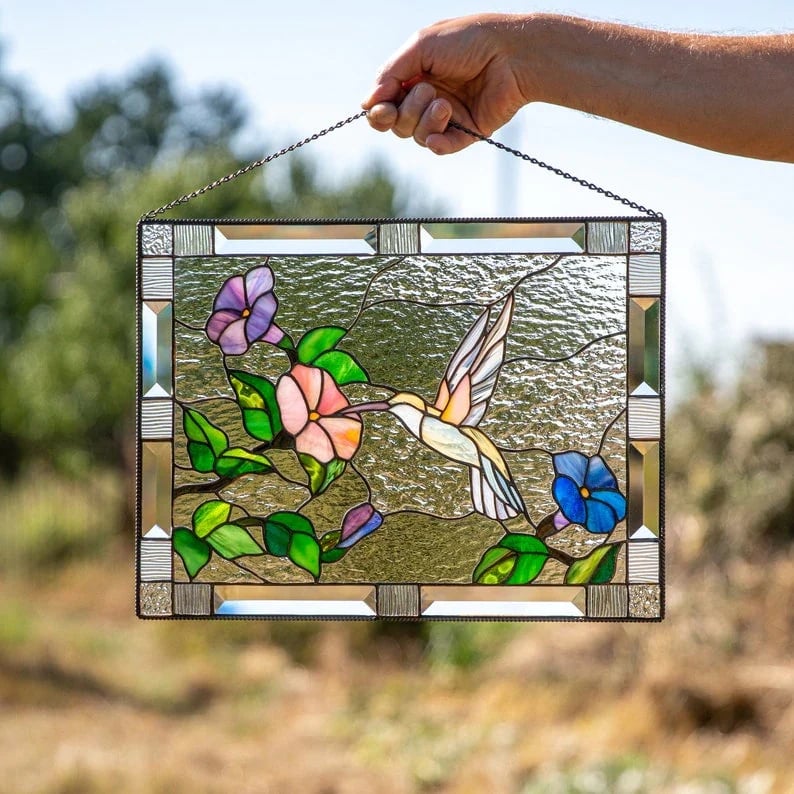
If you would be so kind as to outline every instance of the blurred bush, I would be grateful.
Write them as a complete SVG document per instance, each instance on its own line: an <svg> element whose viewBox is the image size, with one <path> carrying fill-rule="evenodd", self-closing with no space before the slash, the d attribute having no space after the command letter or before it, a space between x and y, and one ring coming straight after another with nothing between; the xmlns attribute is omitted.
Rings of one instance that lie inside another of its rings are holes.
<svg viewBox="0 0 794 794"><path fill-rule="evenodd" d="M124 508L125 488L121 474L113 469L85 472L79 479L56 473L48 467L29 468L15 483L0 482L0 543L4 551L0 558L0 571L5 577L13 574L28 575L38 572L45 576L49 567L76 559L99 555L118 528L118 518Z"/></svg>
<svg viewBox="0 0 794 794"><path fill-rule="evenodd" d="M698 388L669 417L667 460L668 503L683 518L681 545L683 556L693 562L702 556L705 562L718 563L729 558L764 555L776 546L790 543L794 537L794 343L767 342L757 344L737 383L726 390L720 390L706 377L701 377Z"/></svg>

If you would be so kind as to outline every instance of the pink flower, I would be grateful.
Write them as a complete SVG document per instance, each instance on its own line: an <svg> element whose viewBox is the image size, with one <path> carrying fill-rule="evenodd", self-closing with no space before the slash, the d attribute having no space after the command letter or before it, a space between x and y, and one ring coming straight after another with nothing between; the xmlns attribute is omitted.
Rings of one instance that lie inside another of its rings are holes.
<svg viewBox="0 0 794 794"><path fill-rule="evenodd" d="M206 325L206 332L209 339L220 346L225 355L237 355L245 353L253 343L260 340L277 345L285 336L284 331L275 324L274 319L278 305L273 289L274 279L272 270L267 266L259 266L248 271L244 276L237 275L227 279L216 296L213 307L213 312Z"/></svg>
<svg viewBox="0 0 794 794"><path fill-rule="evenodd" d="M328 372L319 368L298 364L278 380L276 396L284 429L294 437L297 452L310 455L321 463L327 463L336 458L349 461L358 449L361 440L362 422L357 416L338 416L338 412L351 405Z"/></svg>

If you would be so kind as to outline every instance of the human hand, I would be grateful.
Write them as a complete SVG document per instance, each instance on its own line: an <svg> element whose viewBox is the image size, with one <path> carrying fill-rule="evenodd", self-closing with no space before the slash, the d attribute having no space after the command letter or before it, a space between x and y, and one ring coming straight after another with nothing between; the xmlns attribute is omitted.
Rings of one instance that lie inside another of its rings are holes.
<svg viewBox="0 0 794 794"><path fill-rule="evenodd" d="M361 106L368 111L368 121L375 130L393 132L401 138L411 137L438 155L457 152L475 141L461 130L447 127L450 118L487 136L509 121L527 101L526 46L523 33L528 17L523 15L481 14L440 22L418 32L379 72L374 89Z"/></svg>

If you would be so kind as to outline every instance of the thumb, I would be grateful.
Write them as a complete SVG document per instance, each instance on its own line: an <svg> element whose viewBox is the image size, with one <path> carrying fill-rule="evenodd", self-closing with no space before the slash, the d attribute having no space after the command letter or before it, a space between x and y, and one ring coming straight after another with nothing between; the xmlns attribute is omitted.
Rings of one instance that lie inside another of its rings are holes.
<svg viewBox="0 0 794 794"><path fill-rule="evenodd" d="M362 104L363 108L368 109L373 105L379 102L399 102L410 87L406 87L404 83L410 82L414 83L424 78L420 43L414 38L402 47L379 71L374 86Z"/></svg>

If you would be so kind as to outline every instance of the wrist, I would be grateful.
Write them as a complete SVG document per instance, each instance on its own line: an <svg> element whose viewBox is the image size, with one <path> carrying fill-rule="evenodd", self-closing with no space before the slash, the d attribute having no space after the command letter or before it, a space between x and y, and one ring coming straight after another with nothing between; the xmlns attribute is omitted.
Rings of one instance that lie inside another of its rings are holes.
<svg viewBox="0 0 794 794"><path fill-rule="evenodd" d="M555 83L559 81L561 65L555 56L560 46L561 38L564 34L564 28L570 24L571 19L558 14L544 13L539 12L512 16L506 23L510 31L508 38L510 43L508 57L510 58L517 85L526 105L537 101L554 103L556 95Z"/></svg>

